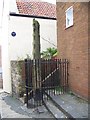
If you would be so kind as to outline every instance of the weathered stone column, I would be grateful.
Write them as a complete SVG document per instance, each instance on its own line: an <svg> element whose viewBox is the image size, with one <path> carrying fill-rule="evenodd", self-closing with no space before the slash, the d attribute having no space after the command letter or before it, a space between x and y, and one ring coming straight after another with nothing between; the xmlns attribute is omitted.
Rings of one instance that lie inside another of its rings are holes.
<svg viewBox="0 0 90 120"><path fill-rule="evenodd" d="M34 94L36 98L36 94L37 92L37 96L40 92L41 84L41 69L40 54L40 26L38 21L34 19L33 20L33 58L34 62L33 67L33 90L35 94Z"/></svg>

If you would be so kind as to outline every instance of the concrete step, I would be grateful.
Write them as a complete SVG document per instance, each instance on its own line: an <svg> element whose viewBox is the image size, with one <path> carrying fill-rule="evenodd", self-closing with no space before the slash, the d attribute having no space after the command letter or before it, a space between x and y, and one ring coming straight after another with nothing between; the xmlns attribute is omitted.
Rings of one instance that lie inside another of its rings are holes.
<svg viewBox="0 0 90 120"><path fill-rule="evenodd" d="M48 95L45 91L45 93L57 108L63 112L67 117L69 120L75 119L74 120L78 118L88 118L88 102L86 102L82 100L76 96L74 94L74 96L67 94L59 95L53 96L55 95Z"/></svg>
<svg viewBox="0 0 90 120"><path fill-rule="evenodd" d="M51 101L54 106L55 107L64 114L65 118L70 119L68 120L76 119L64 109L63 108L61 105L57 103L55 99L53 99L52 95L47 95L49 94L45 92L45 95L48 96L49 100L50 101ZM46 106L48 107L50 105ZM46 103L45 102L45 104L46 104ZM47 109L48 109L49 108L47 108Z"/></svg>
<svg viewBox="0 0 90 120"><path fill-rule="evenodd" d="M45 106L48 110L53 116L54 118L58 120L58 119L63 118L67 118L67 116L54 105L56 104L52 104L54 103L50 100L46 100L46 102L44 99L44 104Z"/></svg>

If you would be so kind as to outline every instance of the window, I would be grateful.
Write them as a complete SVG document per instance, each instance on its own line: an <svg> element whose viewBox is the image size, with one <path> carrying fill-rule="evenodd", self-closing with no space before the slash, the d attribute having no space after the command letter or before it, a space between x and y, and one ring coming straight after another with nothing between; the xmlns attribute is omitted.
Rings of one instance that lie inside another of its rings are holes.
<svg viewBox="0 0 90 120"><path fill-rule="evenodd" d="M66 10L66 28L67 28L73 25L73 7L72 6L70 7Z"/></svg>

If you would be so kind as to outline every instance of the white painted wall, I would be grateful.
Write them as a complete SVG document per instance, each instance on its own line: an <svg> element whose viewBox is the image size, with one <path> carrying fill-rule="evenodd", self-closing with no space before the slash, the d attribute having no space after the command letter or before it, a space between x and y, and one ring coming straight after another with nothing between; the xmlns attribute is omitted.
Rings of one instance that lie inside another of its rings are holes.
<svg viewBox="0 0 90 120"><path fill-rule="evenodd" d="M15 7L15 9L11 9L14 7L9 5L13 5L15 4L11 4L11 0L2 0L4 1L4 8L3 12L1 28L0 29L0 33L2 33L0 37L1 42L2 46L2 61L3 79L3 87L4 91L10 93L12 92L11 85L11 76L10 71L11 73L10 62L12 60L17 60L19 56L19 58L24 58L27 56L25 55L30 53L31 57L32 55L32 33L32 18L16 17L9 16L9 12L11 11L13 12L17 11ZM48 40L52 43L57 44L56 39L57 38L56 33L56 21L54 20L48 20L38 19L38 20L40 23L40 34L43 38ZM43 39L39 39L41 40L41 50L45 50L47 48L53 46L47 42L46 43ZM16 32L16 37L12 37L10 33L14 31ZM14 3L15 1L16 0L12 0ZM0 3L1 5L1 1Z"/></svg>
<svg viewBox="0 0 90 120"><path fill-rule="evenodd" d="M33 36L33 25L32 27L33 22L33 18L21 17L19 17L11 16L9 20L9 37L8 35L9 41L9 48L10 56L10 60L17 60L19 56L19 58L25 58L28 53L31 57L32 59L32 52ZM57 47L57 43L56 28L56 20L52 20L40 19L36 19L40 24L40 39L41 47L41 51L46 50L46 48L50 47L54 47L51 43L55 44ZM11 36L11 34L13 31L16 32L16 36L14 37ZM49 41L50 42L48 42L44 40L43 39L43 38Z"/></svg>
<svg viewBox="0 0 90 120"><path fill-rule="evenodd" d="M46 50L46 48L52 47L56 47L57 45L57 33L56 20L50 20L46 19L48 20L42 19L37 19L40 24L40 35L41 47L41 51ZM44 41L47 40L49 41Z"/></svg>
<svg viewBox="0 0 90 120"><path fill-rule="evenodd" d="M1 42L2 32L2 24L3 12L3 0L0 0L0 44L1 46Z"/></svg>
<svg viewBox="0 0 90 120"><path fill-rule="evenodd" d="M10 17L9 24L9 35L8 33L9 41L10 51L9 49L10 53L10 60L17 60L19 56L20 60L21 58L25 58L26 54L30 54L32 53L31 49L32 51L32 33L33 35L32 30L32 19L25 18L19 17ZM11 34L13 31L16 32L16 36L14 37L11 36Z"/></svg>
<svg viewBox="0 0 90 120"><path fill-rule="evenodd" d="M4 0L2 2L2 3L0 1L0 4L2 4L4 5L0 5L4 7L3 8L2 15L0 12L1 20L1 38L2 52L2 64L3 78L3 90L6 92L11 93L12 92L11 87L11 76L10 71L11 73L10 66L10 56L9 45L8 32L9 24L8 26L9 18L9 13L11 10L9 9L11 9L10 5L12 5L12 7L16 6L13 4L12 4L11 0ZM13 9L13 11L14 13L16 9ZM12 0L12 1L16 1L14 0Z"/></svg>
<svg viewBox="0 0 90 120"><path fill-rule="evenodd" d="M11 91L11 84L10 69L10 64L9 60L10 62L9 56L8 41L8 25L9 11L9 0L4 0L4 5L3 16L2 20L3 18L2 23L2 63L3 77L3 87L4 91L8 92L9 94Z"/></svg>
<svg viewBox="0 0 90 120"><path fill-rule="evenodd" d="M17 0L10 0L9 8L9 12L18 13L19 13L17 8L16 1Z"/></svg>

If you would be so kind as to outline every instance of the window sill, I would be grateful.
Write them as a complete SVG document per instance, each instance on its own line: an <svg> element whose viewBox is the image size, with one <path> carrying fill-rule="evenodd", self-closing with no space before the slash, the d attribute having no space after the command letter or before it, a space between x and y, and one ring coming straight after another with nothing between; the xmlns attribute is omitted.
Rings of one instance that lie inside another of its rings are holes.
<svg viewBox="0 0 90 120"><path fill-rule="evenodd" d="M65 30L66 30L74 26L75 25L73 25L66 27Z"/></svg>

